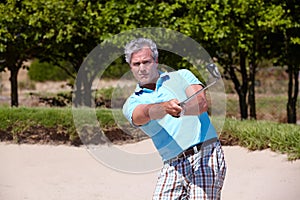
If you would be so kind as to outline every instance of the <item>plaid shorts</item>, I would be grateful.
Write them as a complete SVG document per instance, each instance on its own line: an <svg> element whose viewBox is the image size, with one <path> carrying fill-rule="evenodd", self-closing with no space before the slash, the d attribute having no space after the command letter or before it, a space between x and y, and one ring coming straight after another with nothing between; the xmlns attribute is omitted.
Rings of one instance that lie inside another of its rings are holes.
<svg viewBox="0 0 300 200"><path fill-rule="evenodd" d="M203 199L211 200L220 199L221 195L221 191L225 177L226 171L226 165L222 148L220 142L218 141L201 148L199 152L185 158L165 162L158 179L153 197L153 200L190 199L205 200Z"/></svg>

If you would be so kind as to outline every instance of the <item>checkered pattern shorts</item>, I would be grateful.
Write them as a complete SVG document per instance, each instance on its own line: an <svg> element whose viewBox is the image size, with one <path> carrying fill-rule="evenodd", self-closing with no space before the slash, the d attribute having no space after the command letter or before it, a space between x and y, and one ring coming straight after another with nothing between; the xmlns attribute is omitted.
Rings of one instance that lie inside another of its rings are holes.
<svg viewBox="0 0 300 200"><path fill-rule="evenodd" d="M219 141L201 148L199 152L188 157L170 161L165 163L160 173L152 200L173 200L177 199L184 200L182 199L213 200L220 199L221 195L221 191L226 172L226 166L223 151L220 142Z"/></svg>

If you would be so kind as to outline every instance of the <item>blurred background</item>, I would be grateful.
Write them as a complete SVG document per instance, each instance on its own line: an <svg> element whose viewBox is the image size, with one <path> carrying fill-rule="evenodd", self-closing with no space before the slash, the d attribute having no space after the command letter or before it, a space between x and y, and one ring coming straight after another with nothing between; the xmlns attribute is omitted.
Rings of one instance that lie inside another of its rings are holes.
<svg viewBox="0 0 300 200"><path fill-rule="evenodd" d="M88 77L81 83L75 83L76 76L84 59L96 46L114 35L130 30L145 27L159 27L177 31L193 39L203 46L217 64L224 80L227 97L227 116L239 119L269 120L277 122L299 124L299 102L298 97L299 87L300 45L300 5L296 0L278 1L237 0L231 1L175 0L165 1L113 0L109 1L95 0L75 0L71 1L49 0L42 1L36 0L6 0L0 2L0 76L0 105L15 107L24 106L71 106L72 95L77 106L89 106L95 103L99 107L104 106L109 107L109 99L115 83L129 69L122 58L117 59L105 71L100 83L95 88L93 84L95 80ZM161 52L161 61L169 60L168 65L176 69L184 68L193 69L185 58L181 58L168 52ZM80 100L79 93L83 90L87 91Z"/></svg>

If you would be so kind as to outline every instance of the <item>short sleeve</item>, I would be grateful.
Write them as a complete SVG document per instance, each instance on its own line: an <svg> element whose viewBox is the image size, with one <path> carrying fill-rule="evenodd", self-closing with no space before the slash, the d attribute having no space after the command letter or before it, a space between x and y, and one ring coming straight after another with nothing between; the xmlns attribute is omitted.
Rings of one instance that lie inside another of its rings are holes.
<svg viewBox="0 0 300 200"><path fill-rule="evenodd" d="M129 97L124 104L123 107L122 112L123 110L123 114L125 117L130 123L132 125L136 127L136 126L132 121L132 116L134 109L139 105L144 103L140 101L139 102L139 98L136 98L135 95L133 95Z"/></svg>
<svg viewBox="0 0 300 200"><path fill-rule="evenodd" d="M186 69L180 69L182 70L178 70L178 72L180 75L181 76L186 80L189 85L195 84L199 84L203 85L195 75L190 71Z"/></svg>

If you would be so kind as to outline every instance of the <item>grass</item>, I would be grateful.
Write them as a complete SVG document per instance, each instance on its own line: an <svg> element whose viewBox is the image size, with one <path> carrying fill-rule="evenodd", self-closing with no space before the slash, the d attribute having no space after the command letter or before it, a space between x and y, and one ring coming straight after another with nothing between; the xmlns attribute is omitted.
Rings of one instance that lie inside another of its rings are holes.
<svg viewBox="0 0 300 200"><path fill-rule="evenodd" d="M4 107L0 107L0 119L1 117L0 130L4 130L8 127L22 122L24 124L31 124L42 125L46 127L53 127L57 125L68 127L74 126L73 122L72 109L70 108L44 108L38 107L32 108L24 107L16 108ZM114 125L113 121L114 121L113 117L109 109L96 109L96 118L102 122L103 126L107 125L110 126Z"/></svg>
<svg viewBox="0 0 300 200"><path fill-rule="evenodd" d="M231 137L237 140L238 145L245 147L251 150L260 150L269 148L273 151L287 154L289 159L289 160L300 159L300 126L298 125L287 124L265 121L259 121L249 120L239 121L231 119L226 119L223 130L225 137Z"/></svg>
<svg viewBox="0 0 300 200"><path fill-rule="evenodd" d="M283 153L288 155L288 159L291 160L300 159L300 126L266 121L258 121L246 120L242 121L234 119L226 118L222 133L222 137L229 141L230 140L236 141L238 145L245 147L251 150L260 150L269 148L273 151ZM41 126L51 128L56 128L55 130L63 128L71 140L77 136L76 129L74 124L72 112L72 108L32 108L22 107L18 108L0 107L0 117L1 121L0 126L0 134L6 133L14 136L27 131L32 127ZM96 114L96 119L100 121L101 127L117 127L116 122L112 113L112 110L108 109L97 109L92 111ZM85 120L85 115L81 117Z"/></svg>
<svg viewBox="0 0 300 200"><path fill-rule="evenodd" d="M1 117L0 129L3 130L10 126L13 126L20 123L25 124L30 124L43 125L47 127L52 127L58 124L62 125L63 126L69 126L72 121L71 114L70 110L66 109L54 108L48 109L50 108L24 108L26 107L17 108L1 107L0 110L0 119Z"/></svg>

